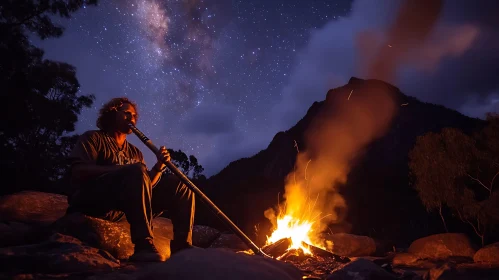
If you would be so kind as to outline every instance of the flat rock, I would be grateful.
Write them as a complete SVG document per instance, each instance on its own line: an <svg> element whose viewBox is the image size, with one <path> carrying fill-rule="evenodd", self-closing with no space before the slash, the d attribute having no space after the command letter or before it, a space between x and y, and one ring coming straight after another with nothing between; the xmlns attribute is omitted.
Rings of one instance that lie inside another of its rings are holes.
<svg viewBox="0 0 499 280"><path fill-rule="evenodd" d="M393 257L392 264L394 266L412 266L417 264L420 259L416 255L409 253L398 253Z"/></svg>
<svg viewBox="0 0 499 280"><path fill-rule="evenodd" d="M336 233L338 234L327 235L325 236L326 242L326 248L333 253L338 255L350 257L371 256L375 254L376 250L376 243L371 237L350 234L344 233Z"/></svg>
<svg viewBox="0 0 499 280"><path fill-rule="evenodd" d="M127 259L133 254L134 246L131 242L130 229L128 222L126 220L119 222L113 222L88 216L78 213L72 213L61 218L54 224L53 229L63 234L73 236L85 242L94 247L104 249L116 258L122 260ZM155 244L159 251L168 257L170 254L170 242L173 238L173 225L169 219L158 217L153 220L154 236Z"/></svg>
<svg viewBox="0 0 499 280"><path fill-rule="evenodd" d="M478 250L475 254L473 258L475 262L480 263L487 263L499 265L499 242L498 242L486 246Z"/></svg>
<svg viewBox="0 0 499 280"><path fill-rule="evenodd" d="M73 237L57 234L55 234L43 243L2 248L0 248L0 271L5 275L14 275L20 273L24 274L37 273L49 273L54 274L110 270L119 267L119 261L106 252L101 250L84 245L81 241Z"/></svg>
<svg viewBox="0 0 499 280"><path fill-rule="evenodd" d="M325 279L330 280L367 280L384 279L388 280L393 279L393 280L397 279L396 275L390 273L381 267L372 262L368 260L359 258L347 264L336 270L332 273Z"/></svg>
<svg viewBox="0 0 499 280"><path fill-rule="evenodd" d="M229 250L209 248L208 249L196 248L183 251L173 255L167 262L148 265L137 270L136 272L126 275L120 274L126 279L173 279L178 280L189 279L201 279L210 280L227 279L250 280L258 279L261 280L294 280L302 279L302 273L292 265L272 259L259 256L242 253L237 253ZM115 275L110 274L104 276L88 278L90 280L117 279Z"/></svg>
<svg viewBox="0 0 499 280"><path fill-rule="evenodd" d="M6 247L22 245L36 243L41 241L51 233L45 228L40 226L36 226L18 222L0 222L0 247Z"/></svg>
<svg viewBox="0 0 499 280"><path fill-rule="evenodd" d="M0 222L11 222L13 221L27 224L48 225L65 215L66 210L68 206L67 197L63 195L42 192L30 191L24 191L0 197Z"/></svg>
<svg viewBox="0 0 499 280"><path fill-rule="evenodd" d="M458 265L450 263L446 263L442 265L429 270L423 277L426 280L490 280L495 280L499 279L499 267L493 267L485 265L479 264L460 264Z"/></svg>
<svg viewBox="0 0 499 280"><path fill-rule="evenodd" d="M465 234L457 233L444 233L442 234L437 234L415 240L409 247L408 252L415 255L420 258L437 259L443 259L459 257L472 259L476 251L473 245Z"/></svg>
<svg viewBox="0 0 499 280"><path fill-rule="evenodd" d="M221 233L216 229L207 226L199 225L195 225L193 228L193 232L192 239L193 245L198 247L205 248L209 247L212 243L214 241L220 237Z"/></svg>
<svg viewBox="0 0 499 280"><path fill-rule="evenodd" d="M237 235L233 234L221 234L210 246L210 248L223 248L230 249L236 251L241 251L248 250L249 248Z"/></svg>

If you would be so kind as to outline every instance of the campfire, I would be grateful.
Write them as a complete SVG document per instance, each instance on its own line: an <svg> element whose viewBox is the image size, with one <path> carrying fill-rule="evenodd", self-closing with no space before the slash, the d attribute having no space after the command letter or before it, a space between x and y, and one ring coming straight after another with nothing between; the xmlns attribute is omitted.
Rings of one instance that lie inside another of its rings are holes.
<svg viewBox="0 0 499 280"><path fill-rule="evenodd" d="M276 217L276 227L270 236L268 236L266 244L263 248L263 251L267 254L280 260L286 260L290 258L294 260L301 260L312 257L332 258L337 261L343 262L347 262L348 259L334 254L326 249L324 245L324 241L320 238L320 234L316 230L313 224L317 221L297 218L290 214L283 214Z"/></svg>
<svg viewBox="0 0 499 280"><path fill-rule="evenodd" d="M274 223L274 228L270 236L267 236L266 245L261 248L265 253L279 260L291 263L302 271L306 275L313 277L321 277L330 273L343 264L349 262L349 258L337 255L327 250L324 246L324 241L320 237L320 233L318 223L320 219L312 219L307 216L313 211L301 212L285 211L281 208L278 215L275 215L272 209L267 210L265 214ZM293 213L305 213L298 217Z"/></svg>
<svg viewBox="0 0 499 280"><path fill-rule="evenodd" d="M286 253L290 252L294 253L298 252L304 255L312 255L311 246L324 249L320 244L315 244L311 240L313 222L296 218L289 214L282 217L278 217L276 223L277 227L267 239L266 248L269 252L272 255L278 259L282 258ZM281 254L278 256L275 254Z"/></svg>

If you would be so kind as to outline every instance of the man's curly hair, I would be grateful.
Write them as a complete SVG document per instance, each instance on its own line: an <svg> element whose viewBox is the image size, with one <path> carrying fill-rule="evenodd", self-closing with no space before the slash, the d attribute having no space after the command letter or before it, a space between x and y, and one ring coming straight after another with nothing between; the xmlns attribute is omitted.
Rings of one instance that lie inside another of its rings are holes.
<svg viewBox="0 0 499 280"><path fill-rule="evenodd" d="M136 103L125 97L117 97L119 98L114 98L110 100L110 101L103 105L99 111L99 115L96 121L96 124L98 128L104 131L109 131L113 128L115 119L115 115L116 111L126 103L130 104L134 108L137 113L138 111ZM138 118L138 112L136 118Z"/></svg>

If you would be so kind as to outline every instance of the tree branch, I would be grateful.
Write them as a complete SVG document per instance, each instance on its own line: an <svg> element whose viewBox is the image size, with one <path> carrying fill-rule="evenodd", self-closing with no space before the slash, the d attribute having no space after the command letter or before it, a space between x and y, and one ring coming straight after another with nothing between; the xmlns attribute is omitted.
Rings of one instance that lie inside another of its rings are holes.
<svg viewBox="0 0 499 280"><path fill-rule="evenodd" d="M13 22L7 25L7 26L12 27L24 25L27 22L36 17L38 17L44 13L50 8L46 7L45 9L35 9L35 11L33 13L17 22Z"/></svg>
<svg viewBox="0 0 499 280"><path fill-rule="evenodd" d="M469 174L467 173L468 176L472 179L477 182L482 186L489 191L489 193L491 192L491 188L489 188L482 183L479 179L473 177Z"/></svg>
<svg viewBox="0 0 499 280"><path fill-rule="evenodd" d="M492 189L494 185L494 182L496 178L499 174L499 170L494 176L491 182L490 192L492 193Z"/></svg>

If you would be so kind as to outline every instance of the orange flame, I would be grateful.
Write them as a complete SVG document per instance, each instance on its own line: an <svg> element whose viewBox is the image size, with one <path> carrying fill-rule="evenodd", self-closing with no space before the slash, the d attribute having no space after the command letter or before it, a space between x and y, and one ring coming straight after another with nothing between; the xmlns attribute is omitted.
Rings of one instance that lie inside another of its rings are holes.
<svg viewBox="0 0 499 280"><path fill-rule="evenodd" d="M289 215L285 215L285 216L277 220L277 228L267 240L267 245L274 243L284 238L291 238L291 244L288 250L293 249L302 249L305 254L312 254L308 248L304 247L302 242L309 244L313 244L310 238L310 234L314 231L311 230L313 223L308 221L301 221Z"/></svg>

